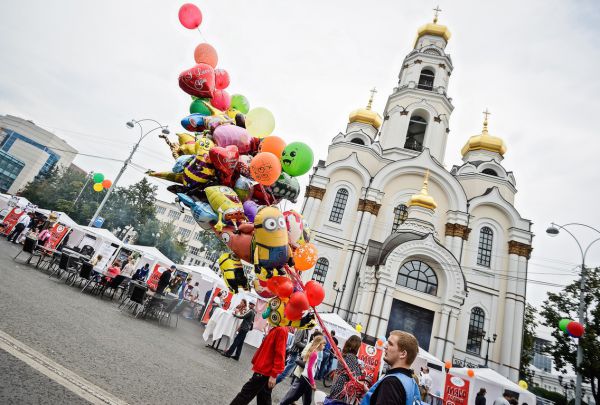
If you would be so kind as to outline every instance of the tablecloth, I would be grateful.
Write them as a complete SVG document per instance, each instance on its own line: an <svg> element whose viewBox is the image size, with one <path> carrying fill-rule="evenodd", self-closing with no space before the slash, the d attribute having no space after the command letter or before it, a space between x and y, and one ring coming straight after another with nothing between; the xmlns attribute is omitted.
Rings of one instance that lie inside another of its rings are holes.
<svg viewBox="0 0 600 405"><path fill-rule="evenodd" d="M203 334L203 338L205 341L212 340L217 340L225 336L231 340L235 337L236 332L242 321L241 319L236 318L230 313L220 308L215 308L215 309L207 325Z"/></svg>

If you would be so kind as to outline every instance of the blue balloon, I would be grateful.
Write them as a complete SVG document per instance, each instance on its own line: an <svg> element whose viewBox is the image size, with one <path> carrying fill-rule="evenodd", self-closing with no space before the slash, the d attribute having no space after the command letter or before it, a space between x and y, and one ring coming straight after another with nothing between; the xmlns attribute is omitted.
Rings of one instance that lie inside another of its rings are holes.
<svg viewBox="0 0 600 405"><path fill-rule="evenodd" d="M175 164L173 167L172 172L175 173L182 173L188 164L194 157L194 155L183 155L178 158L177 159Z"/></svg>
<svg viewBox="0 0 600 405"><path fill-rule="evenodd" d="M207 118L210 118L197 113L189 115L181 120L181 125L187 130L193 132L202 132L206 129L207 122Z"/></svg>
<svg viewBox="0 0 600 405"><path fill-rule="evenodd" d="M177 195L180 202L191 209L193 217L198 224L204 229L211 229L211 222L217 223L218 219L218 216L207 202L195 201L190 197L185 194L179 193Z"/></svg>

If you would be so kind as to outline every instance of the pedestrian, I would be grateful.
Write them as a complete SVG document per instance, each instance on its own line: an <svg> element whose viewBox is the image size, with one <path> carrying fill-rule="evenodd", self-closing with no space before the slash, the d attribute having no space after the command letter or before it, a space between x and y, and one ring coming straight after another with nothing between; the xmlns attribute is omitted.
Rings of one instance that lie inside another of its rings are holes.
<svg viewBox="0 0 600 405"><path fill-rule="evenodd" d="M176 266L172 265L169 269L165 270L160 276L157 286L156 293L159 294L164 294L164 290L168 287L171 277L172 273L176 271Z"/></svg>
<svg viewBox="0 0 600 405"><path fill-rule="evenodd" d="M299 357L296 361L296 366L292 375L291 380L292 385L295 380L301 377L305 367L305 362L302 360L308 351L310 345L317 336L323 336L323 332L319 330L315 330L308 340L307 345L301 353ZM323 351L317 351L317 358L316 369L318 369L320 362L320 356Z"/></svg>
<svg viewBox="0 0 600 405"><path fill-rule="evenodd" d="M122 269L121 274L128 278L132 278L135 272L135 269L133 264L133 260L130 256Z"/></svg>
<svg viewBox="0 0 600 405"><path fill-rule="evenodd" d="M421 370L419 378L419 384L421 395L421 400L426 401L432 386L433 382L431 376L429 375L429 371L428 367L421 367Z"/></svg>
<svg viewBox="0 0 600 405"><path fill-rule="evenodd" d="M305 330L296 330L293 340L292 344L289 350L285 367L283 371L277 378L277 384L284 380L291 371L295 368L296 364L296 360L301 352L303 351L306 346L308 339L309 331L304 329Z"/></svg>
<svg viewBox="0 0 600 405"><path fill-rule="evenodd" d="M312 401L312 395L316 388L315 378L317 367L318 352L324 349L326 342L324 336L318 336L313 339L305 353L303 353L302 359L305 363L305 366L300 377L294 382L279 404L282 405L290 405L300 398L302 398L303 405L310 405Z"/></svg>
<svg viewBox="0 0 600 405"><path fill-rule="evenodd" d="M137 270L132 278L132 280L138 280L145 281L149 273L149 263L146 263L143 267Z"/></svg>
<svg viewBox="0 0 600 405"><path fill-rule="evenodd" d="M334 356L334 350L332 346L330 341L327 340L325 347L322 354L323 357L321 365L318 370L317 376L317 380L323 380L328 373L329 373ZM335 345L337 348L338 340L335 336L335 332L333 329L330 334Z"/></svg>
<svg viewBox="0 0 600 405"><path fill-rule="evenodd" d="M475 401L475 405L486 405L486 400L485 396L487 392L485 388L481 388L479 392L477 393Z"/></svg>
<svg viewBox="0 0 600 405"><path fill-rule="evenodd" d="M420 394L418 385L412 377L412 372L410 368L418 353L419 349L417 340L412 334L394 329L390 334L386 343L384 353L384 360L390 367L385 376L379 379L364 396L361 405L403 405L407 404L420 403Z"/></svg>
<svg viewBox="0 0 600 405"><path fill-rule="evenodd" d="M519 404L518 400L513 397L512 396L509 400L509 404L512 405L519 405Z"/></svg>
<svg viewBox="0 0 600 405"><path fill-rule="evenodd" d="M343 391L344 388L350 379L341 362L339 362L337 368L338 372L334 381L333 382L330 393L326 398L325 404L337 405L353 403L351 398L347 398ZM342 350L342 356L344 361L348 366L355 378L361 377L363 370L358 361L358 354L361 344L361 338L353 334L345 343Z"/></svg>
<svg viewBox="0 0 600 405"><path fill-rule="evenodd" d="M209 317L212 317L213 314L217 307L218 308L223 308L225 304L225 301L224 301L227 296L228 292L224 290L216 294L212 302L212 307L209 314Z"/></svg>
<svg viewBox="0 0 600 405"><path fill-rule="evenodd" d="M253 375L229 405L244 405L248 404L256 397L257 401L257 405L271 405L271 394L272 390L275 386L277 377L283 370L285 363L285 352L288 333L287 327L275 327L269 332L256 352L252 360L253 368L252 366Z"/></svg>
<svg viewBox="0 0 600 405"><path fill-rule="evenodd" d="M7 240L12 242L16 244L18 242L16 242L19 236L20 236L24 229L28 227L31 221L31 219L33 215L29 212L28 214L21 216L14 228L8 236Z"/></svg>
<svg viewBox="0 0 600 405"><path fill-rule="evenodd" d="M41 246L45 245L45 243L49 240L51 236L51 232L47 229L44 229L39 233L38 238L38 245Z"/></svg>
<svg viewBox="0 0 600 405"><path fill-rule="evenodd" d="M509 401L511 397L511 395L508 391L504 391L503 395L495 400L493 404L494 405L510 405L510 403Z"/></svg>
<svg viewBox="0 0 600 405"><path fill-rule="evenodd" d="M245 339L248 332L253 329L253 325L256 314L255 309L254 311L255 305L254 301L249 303L249 308L244 314L238 315L234 313L233 316L243 320L238 330L233 342L227 351L223 352L223 356L231 358L235 360L239 360Z"/></svg>
<svg viewBox="0 0 600 405"><path fill-rule="evenodd" d="M248 306L246 299L242 299L240 303L241 304L238 304L234 310L233 314L236 315L240 315L244 314L247 310L247 306Z"/></svg>

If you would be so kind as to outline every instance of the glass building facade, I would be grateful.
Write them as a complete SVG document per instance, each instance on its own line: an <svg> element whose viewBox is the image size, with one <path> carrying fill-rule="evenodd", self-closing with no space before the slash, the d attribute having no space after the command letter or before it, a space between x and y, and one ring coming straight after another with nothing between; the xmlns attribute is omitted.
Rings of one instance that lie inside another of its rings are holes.
<svg viewBox="0 0 600 405"><path fill-rule="evenodd" d="M4 150L0 149L0 192L7 192L14 182L18 176L25 165L25 163L18 159L5 152Z"/></svg>
<svg viewBox="0 0 600 405"><path fill-rule="evenodd" d="M46 174L51 170L60 159L60 156L46 146L39 143L29 138L9 129L1 128L2 136L0 143L0 151L8 152L16 140L20 140L48 153L49 157L38 174Z"/></svg>

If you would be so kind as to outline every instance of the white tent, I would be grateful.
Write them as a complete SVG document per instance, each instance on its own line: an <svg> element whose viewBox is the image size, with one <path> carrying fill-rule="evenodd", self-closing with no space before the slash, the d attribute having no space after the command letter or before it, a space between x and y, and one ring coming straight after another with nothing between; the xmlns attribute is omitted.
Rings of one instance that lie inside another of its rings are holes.
<svg viewBox="0 0 600 405"><path fill-rule="evenodd" d="M469 393L469 399L473 401L477 393L481 388L485 388L487 392L486 397L489 403L502 396L506 389L519 395L518 401L520 405L525 403L532 405L536 403L536 396L532 393L522 388L517 384L509 380L505 377L493 370L488 368L473 369L475 374L473 378L468 377L468 368L452 368L449 373L459 377L470 382Z"/></svg>
<svg viewBox="0 0 600 405"><path fill-rule="evenodd" d="M103 258L96 267L103 269L108 263L112 262L116 252L123 244L116 236L106 229L83 226L76 226L70 234L67 245L70 247L82 247L89 244L94 250L94 256L98 255L102 255Z"/></svg>
<svg viewBox="0 0 600 405"><path fill-rule="evenodd" d="M360 336L360 334L349 324L344 320L336 313L319 313L322 320L325 325L330 331L334 329L336 338L339 340L339 346L342 347L344 342L353 335ZM320 329L320 325L316 327Z"/></svg>
<svg viewBox="0 0 600 405"><path fill-rule="evenodd" d="M437 396L442 396L444 389L446 376L444 363L428 352L420 347L419 348L419 352L411 368L418 374L422 367L428 367L430 376L432 381L431 393Z"/></svg>
<svg viewBox="0 0 600 405"><path fill-rule="evenodd" d="M154 246L132 245L127 244L123 247L129 250L136 251L142 255L142 261L145 257L147 262L152 266L157 263L167 267L173 265L174 263ZM142 262L139 262L135 264L138 267L142 267L144 263L141 265L138 264Z"/></svg>
<svg viewBox="0 0 600 405"><path fill-rule="evenodd" d="M55 214L58 215L58 220L57 222L73 229L75 229L80 227L82 227L78 224L67 214L63 212L58 211L54 211ZM50 214L46 214L44 215L48 215Z"/></svg>
<svg viewBox="0 0 600 405"><path fill-rule="evenodd" d="M207 281L209 281L221 287L225 287L226 286L224 282L220 276L208 267L204 266L179 265L178 265L178 268L191 272L196 273L200 277Z"/></svg>

